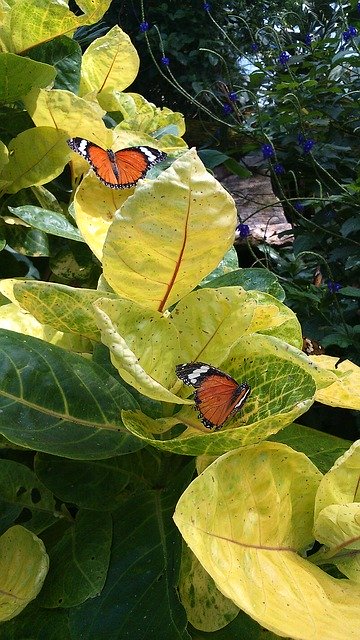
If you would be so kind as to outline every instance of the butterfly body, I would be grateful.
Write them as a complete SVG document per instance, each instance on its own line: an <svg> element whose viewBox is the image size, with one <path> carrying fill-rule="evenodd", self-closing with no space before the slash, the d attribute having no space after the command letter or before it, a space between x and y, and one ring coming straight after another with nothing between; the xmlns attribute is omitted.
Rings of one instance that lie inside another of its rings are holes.
<svg viewBox="0 0 360 640"><path fill-rule="evenodd" d="M196 390L194 395L195 407L199 412L199 416L204 425L208 428L220 429L227 420L239 411L250 394L251 390L249 386L246 382L239 384L232 377L218 369L202 362L196 362L176 366L176 374L186 385L193 386Z"/></svg>
<svg viewBox="0 0 360 640"><path fill-rule="evenodd" d="M167 154L157 149L146 146L131 147L117 151L102 148L88 140L79 137L69 138L67 142L70 148L84 158L90 165L101 182L107 186L114 189L120 189L129 188L135 186L140 179L145 177L146 173L152 166L165 159Z"/></svg>

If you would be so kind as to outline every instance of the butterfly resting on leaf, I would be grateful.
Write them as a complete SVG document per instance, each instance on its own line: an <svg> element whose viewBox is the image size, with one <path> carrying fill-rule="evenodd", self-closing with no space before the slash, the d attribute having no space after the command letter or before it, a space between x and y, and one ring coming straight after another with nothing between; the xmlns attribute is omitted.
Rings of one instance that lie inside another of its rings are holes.
<svg viewBox="0 0 360 640"><path fill-rule="evenodd" d="M113 189L122 189L134 187L141 178L144 178L148 170L153 166L166 158L167 154L157 149L143 145L141 146L125 148L115 152L110 149L104 149L92 142L86 139L78 137L74 137L67 140L69 147L84 158L91 166L95 174L102 183Z"/></svg>
<svg viewBox="0 0 360 640"><path fill-rule="evenodd" d="M249 385L245 382L238 384L232 377L218 369L208 364L201 362L192 362L194 363L181 364L176 366L176 374L186 385L193 386L196 390L194 395L195 407L198 410L200 419L206 427L211 429L215 427L215 431L220 429L229 417L234 416L241 408L250 394L251 390Z"/></svg>

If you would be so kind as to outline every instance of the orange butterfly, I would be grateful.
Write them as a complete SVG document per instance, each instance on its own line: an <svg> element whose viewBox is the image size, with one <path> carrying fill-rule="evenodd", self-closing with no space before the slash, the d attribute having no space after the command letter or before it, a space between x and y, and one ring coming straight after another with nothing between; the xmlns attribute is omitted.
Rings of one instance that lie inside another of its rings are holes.
<svg viewBox="0 0 360 640"><path fill-rule="evenodd" d="M145 176L150 167L163 160L167 157L167 154L154 148L146 146L130 147L115 152L110 149L104 149L88 140L78 137L68 139L67 143L71 149L86 159L102 183L111 188L116 189L120 189L129 188L135 186L138 181Z"/></svg>
<svg viewBox="0 0 360 640"><path fill-rule="evenodd" d="M231 376L208 364L200 362L176 365L176 374L185 384L195 387L196 391L194 397L196 409L199 411L199 416L204 425L208 428L215 428L215 430L219 430L230 416L235 415L241 408L250 394L251 390L248 384L245 382L239 385Z"/></svg>

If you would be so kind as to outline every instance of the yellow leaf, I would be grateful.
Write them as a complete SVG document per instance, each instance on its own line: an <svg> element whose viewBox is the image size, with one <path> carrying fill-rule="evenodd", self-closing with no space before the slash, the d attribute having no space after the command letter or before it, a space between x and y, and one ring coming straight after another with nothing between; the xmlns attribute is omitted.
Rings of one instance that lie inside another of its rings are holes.
<svg viewBox="0 0 360 640"><path fill-rule="evenodd" d="M37 45L62 35L67 35L71 36L75 29L83 25L95 24L102 17L109 7L111 0L82 0L81 5L84 14L77 16L71 12L63 0L16 0L11 8L10 25L10 32L12 39L12 45L15 52L23 52Z"/></svg>
<svg viewBox="0 0 360 640"><path fill-rule="evenodd" d="M228 453L219 458L191 483L180 499L176 508L174 519L186 542L215 582L219 590L263 626L276 634L300 640L356 640L359 636L360 588L351 581L332 578L300 555L312 543L313 507L317 488L322 475L306 456L280 444L265 442Z"/></svg>
<svg viewBox="0 0 360 640"><path fill-rule="evenodd" d="M92 345L90 341L80 336L59 331L48 325L44 325L27 312L19 308L18 303L14 304L8 304L0 306L0 328L18 332L19 333L36 337L50 343L75 352L84 353L92 351Z"/></svg>
<svg viewBox="0 0 360 640"><path fill-rule="evenodd" d="M208 632L215 631L225 626L235 618L239 614L239 609L232 601L227 598L217 589L213 580L207 572L205 571L197 558L188 547L184 544L182 549L181 562L178 587L181 601L186 611L188 620L195 628Z"/></svg>
<svg viewBox="0 0 360 640"><path fill-rule="evenodd" d="M138 302L149 308L163 311L189 292L209 273L216 267L226 250L232 245L236 221L236 209L232 198L206 170L194 150L190 150L175 161L170 168L162 172L155 182L146 180L139 183L133 196L127 200L109 230L104 249L103 262L105 278L118 294Z"/></svg>
<svg viewBox="0 0 360 640"><path fill-rule="evenodd" d="M48 569L49 563L43 542L33 533L21 526L17 525L7 530L0 538L0 579L1 583L0 604L0 621L9 620L20 613L38 594L44 582Z"/></svg>
<svg viewBox="0 0 360 640"><path fill-rule="evenodd" d="M82 95L94 91L99 95L99 102L106 111L113 110L111 101L114 92L118 92L123 90L133 83L139 70L139 56L128 35L121 30L116 24L105 36L98 38L91 43L84 54L82 59L80 93Z"/></svg>
<svg viewBox="0 0 360 640"><path fill-rule="evenodd" d="M103 343L109 348L113 365L117 368L123 379L145 395L156 400L180 404L186 404L190 401L181 399L169 390L173 386L176 379L175 372L175 363L178 359L179 347L179 342L177 333L168 320L159 313L150 311L128 300L112 300L100 299L94 305L95 313L101 333Z"/></svg>
<svg viewBox="0 0 360 640"><path fill-rule="evenodd" d="M322 355L320 356L312 356L311 360L318 366L332 372L336 377L333 384L324 389L318 390L316 396L317 401L326 405L359 410L360 408L360 367L348 360L341 362L336 369L335 366L339 359L331 356Z"/></svg>
<svg viewBox="0 0 360 640"><path fill-rule="evenodd" d="M8 103L12 103L22 98L34 87L44 87L50 85L53 81L56 75L56 71L53 66L10 53L0 53L0 98L1 104Z"/></svg>
<svg viewBox="0 0 360 640"><path fill-rule="evenodd" d="M319 515L320 511L329 505L336 504L346 504L354 502L360 502L360 487L359 483L360 467L360 440L357 440L343 455L339 457L331 469L324 475L317 494L315 508L315 518Z"/></svg>
<svg viewBox="0 0 360 640"><path fill-rule="evenodd" d="M111 143L111 132L108 131L102 119L105 112L99 106L97 102L91 102L80 97L67 90L55 89L51 90L39 89L31 91L24 100L25 106L29 114L37 127L45 126L55 128L63 131L67 133L69 138L76 136L89 139L99 145L103 144ZM83 167L88 165L83 163Z"/></svg>
<svg viewBox="0 0 360 640"><path fill-rule="evenodd" d="M321 510L319 515L316 520L314 528L314 535L317 541L326 545L322 561L335 564L342 573L352 580L360 584L360 502L346 504L333 504L328 506Z"/></svg>
<svg viewBox="0 0 360 640"><path fill-rule="evenodd" d="M1 179L7 182L6 193L16 193L21 189L34 185L41 185L50 181L60 174L69 158L71 153L66 141L66 135L62 132L49 127L37 127L22 132L9 143L9 161L6 165L1 175Z"/></svg>

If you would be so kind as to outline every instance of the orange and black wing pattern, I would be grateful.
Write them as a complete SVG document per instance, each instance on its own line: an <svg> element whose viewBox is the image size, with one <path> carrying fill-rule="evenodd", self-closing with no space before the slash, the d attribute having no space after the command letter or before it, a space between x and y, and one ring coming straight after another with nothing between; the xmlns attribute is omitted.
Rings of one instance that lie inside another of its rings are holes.
<svg viewBox="0 0 360 640"><path fill-rule="evenodd" d="M67 141L71 149L86 159L101 182L107 186L114 189L123 189L135 186L140 179L144 178L149 168L165 159L167 154L154 148L146 146L132 147L120 150L115 152L110 149L106 150L86 139L75 137Z"/></svg>
<svg viewBox="0 0 360 640"><path fill-rule="evenodd" d="M181 364L176 367L176 375L186 384L192 386L196 389L194 397L195 401L195 406L204 425L208 428L220 429L229 417L236 414L241 408L250 394L251 390L247 383L238 384L231 376L208 364L200 362Z"/></svg>

